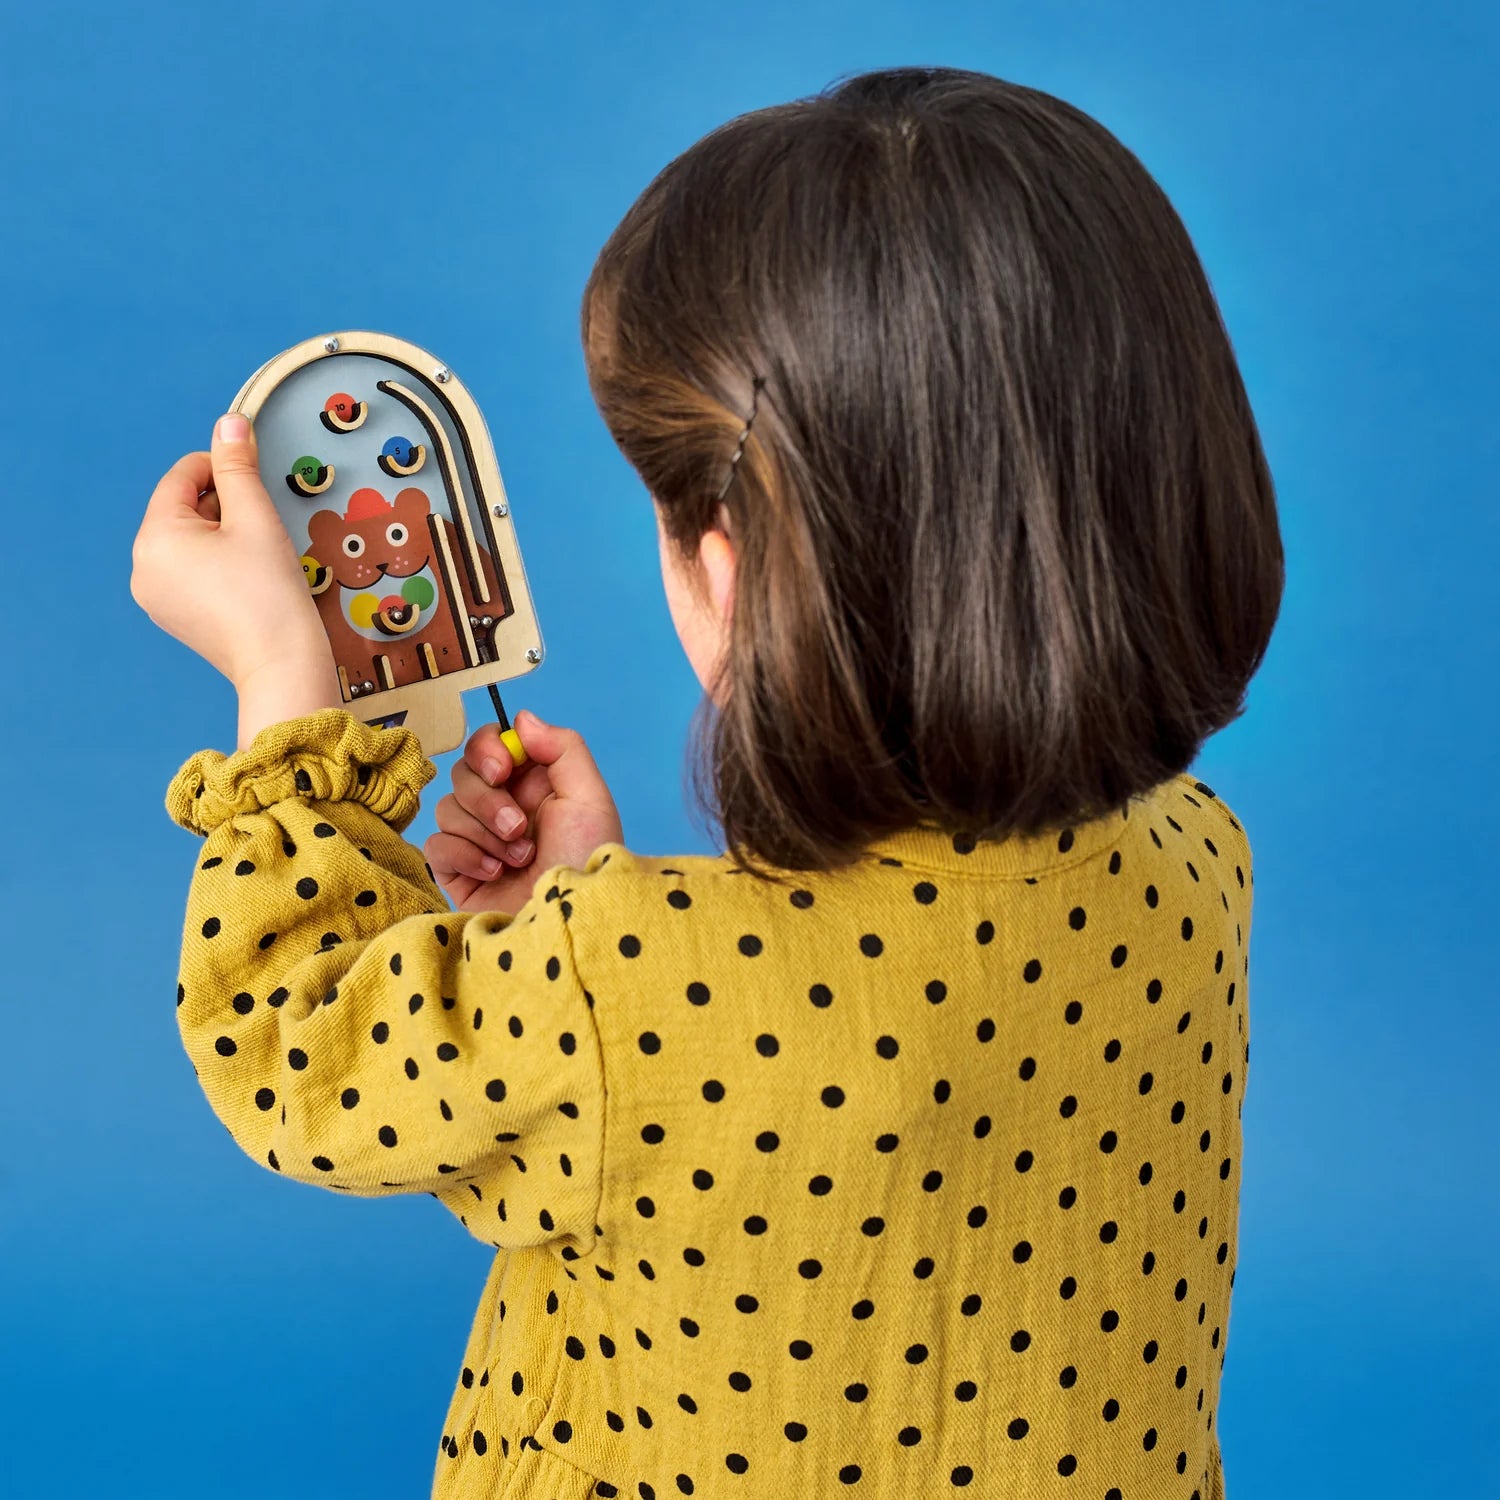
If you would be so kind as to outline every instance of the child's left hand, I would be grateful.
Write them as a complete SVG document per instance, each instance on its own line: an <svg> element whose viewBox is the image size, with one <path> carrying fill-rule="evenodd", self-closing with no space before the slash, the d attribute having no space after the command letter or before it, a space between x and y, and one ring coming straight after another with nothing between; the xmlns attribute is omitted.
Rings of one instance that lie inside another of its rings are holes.
<svg viewBox="0 0 1500 1500"><path fill-rule="evenodd" d="M211 452L188 453L170 468L153 493L133 545L132 596L156 624L208 661L240 689L257 678L294 677L322 667L329 657L329 644L291 539L260 479L254 436L244 418L226 418L216 427ZM239 422L242 436L227 438L221 434L225 422Z"/></svg>

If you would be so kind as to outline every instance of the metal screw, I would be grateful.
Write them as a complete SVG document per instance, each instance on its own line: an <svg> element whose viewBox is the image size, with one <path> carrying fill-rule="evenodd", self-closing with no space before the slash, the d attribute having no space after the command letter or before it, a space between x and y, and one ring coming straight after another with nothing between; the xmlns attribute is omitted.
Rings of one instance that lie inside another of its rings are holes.
<svg viewBox="0 0 1500 1500"><path fill-rule="evenodd" d="M330 336L323 341L323 346L326 352L333 353L337 351L339 347L339 342L336 337Z"/></svg>
<svg viewBox="0 0 1500 1500"><path fill-rule="evenodd" d="M527 649L526 658L529 663L535 664L541 661L541 651L535 647Z"/></svg>
<svg viewBox="0 0 1500 1500"><path fill-rule="evenodd" d="M495 504L492 508L493 515L500 518L505 518L508 514L508 505L502 502Z"/></svg>
<svg viewBox="0 0 1500 1500"><path fill-rule="evenodd" d="M439 366L434 373L434 377L437 382L441 384L449 382L450 376L450 370L445 366Z"/></svg>

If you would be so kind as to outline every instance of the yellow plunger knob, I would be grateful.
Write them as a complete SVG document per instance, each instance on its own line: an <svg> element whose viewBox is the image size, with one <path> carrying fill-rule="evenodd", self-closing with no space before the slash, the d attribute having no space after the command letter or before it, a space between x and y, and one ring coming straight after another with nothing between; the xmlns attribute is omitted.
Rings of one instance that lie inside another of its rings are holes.
<svg viewBox="0 0 1500 1500"><path fill-rule="evenodd" d="M500 736L510 753L514 765L518 767L524 764L528 757L518 734L514 729L510 728L502 731Z"/></svg>

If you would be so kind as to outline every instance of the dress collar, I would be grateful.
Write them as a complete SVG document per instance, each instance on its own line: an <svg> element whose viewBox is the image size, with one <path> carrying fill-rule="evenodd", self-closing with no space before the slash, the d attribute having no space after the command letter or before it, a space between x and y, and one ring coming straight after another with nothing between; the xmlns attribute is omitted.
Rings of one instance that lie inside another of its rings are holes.
<svg viewBox="0 0 1500 1500"><path fill-rule="evenodd" d="M1058 870L1084 861L1114 844L1121 836L1130 815L1130 804L1091 821L1057 826L1035 837L1014 836L1000 841L974 841L944 832L932 823L917 824L871 844L861 858L920 869L993 876L1029 876Z"/></svg>

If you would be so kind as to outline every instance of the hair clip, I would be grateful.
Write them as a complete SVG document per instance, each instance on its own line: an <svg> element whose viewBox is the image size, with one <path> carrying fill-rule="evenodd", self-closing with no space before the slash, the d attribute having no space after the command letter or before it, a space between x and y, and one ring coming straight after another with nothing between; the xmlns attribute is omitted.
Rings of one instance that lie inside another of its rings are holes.
<svg viewBox="0 0 1500 1500"><path fill-rule="evenodd" d="M733 481L738 463L743 453L748 436L757 411L760 390L766 383L765 377L755 376L753 380L753 390L751 411L739 439L725 482L716 498L721 503Z"/></svg>

